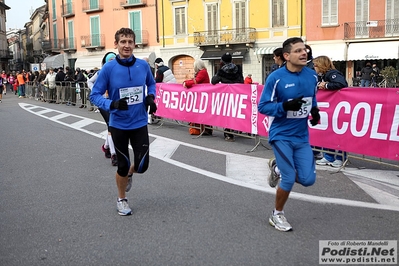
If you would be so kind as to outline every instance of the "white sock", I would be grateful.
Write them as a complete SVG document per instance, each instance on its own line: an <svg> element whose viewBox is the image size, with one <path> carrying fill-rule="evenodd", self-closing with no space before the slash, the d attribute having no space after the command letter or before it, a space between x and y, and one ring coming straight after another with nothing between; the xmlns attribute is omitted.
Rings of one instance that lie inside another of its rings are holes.
<svg viewBox="0 0 399 266"><path fill-rule="evenodd" d="M108 137L110 135L108 135L105 140L104 146L105 148L109 148Z"/></svg>
<svg viewBox="0 0 399 266"><path fill-rule="evenodd" d="M112 137L111 135L108 135L107 140L108 138L108 143L110 150L111 154L116 154L115 147L113 142Z"/></svg>
<svg viewBox="0 0 399 266"><path fill-rule="evenodd" d="M273 211L273 215L283 214L284 216L284 211L277 211L275 208Z"/></svg>

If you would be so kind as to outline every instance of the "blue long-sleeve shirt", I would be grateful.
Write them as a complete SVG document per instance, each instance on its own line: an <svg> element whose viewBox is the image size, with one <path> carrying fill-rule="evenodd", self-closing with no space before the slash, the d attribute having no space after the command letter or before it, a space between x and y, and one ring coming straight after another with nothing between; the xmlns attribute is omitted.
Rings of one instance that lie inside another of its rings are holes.
<svg viewBox="0 0 399 266"><path fill-rule="evenodd" d="M105 64L101 70L95 82L90 95L90 101L100 108L110 112L109 126L126 130L139 128L148 124L148 116L145 104L145 99L146 95L156 95L156 87L153 75L147 62L137 58L135 62L132 66L127 66L119 64L116 59ZM128 110L110 109L111 103L125 97L128 97ZM126 64L134 60L133 56L128 59L119 59ZM102 97L106 90L108 90L109 99Z"/></svg>
<svg viewBox="0 0 399 266"><path fill-rule="evenodd" d="M315 71L305 66L300 72L290 72L285 65L270 74L266 81L258 106L258 111L263 114L270 116L269 125L269 142L276 140L287 140L295 142L309 142L308 123L308 118L311 108L317 106L316 96L318 79ZM301 110L296 112L290 111L285 111L283 107L283 103L289 100L296 98L304 95L303 99L308 103L302 105Z"/></svg>

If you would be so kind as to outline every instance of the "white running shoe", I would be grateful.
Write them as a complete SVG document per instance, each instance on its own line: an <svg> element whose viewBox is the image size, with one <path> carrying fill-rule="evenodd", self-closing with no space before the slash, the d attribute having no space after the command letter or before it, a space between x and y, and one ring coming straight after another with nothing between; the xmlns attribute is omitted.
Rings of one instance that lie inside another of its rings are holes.
<svg viewBox="0 0 399 266"><path fill-rule="evenodd" d="M342 167L343 163L342 160L335 160L334 162L330 163L331 166L335 168L339 168Z"/></svg>
<svg viewBox="0 0 399 266"><path fill-rule="evenodd" d="M275 227L277 230L286 232L292 230L292 226L288 223L283 213L278 213L277 215L273 215L273 212L269 219L269 223L270 225Z"/></svg>
<svg viewBox="0 0 399 266"><path fill-rule="evenodd" d="M323 157L321 160L316 160L316 164L319 165L330 165L332 162L329 161Z"/></svg>
<svg viewBox="0 0 399 266"><path fill-rule="evenodd" d="M131 210L127 202L127 199L117 200L117 206L118 214L122 216L131 215Z"/></svg>

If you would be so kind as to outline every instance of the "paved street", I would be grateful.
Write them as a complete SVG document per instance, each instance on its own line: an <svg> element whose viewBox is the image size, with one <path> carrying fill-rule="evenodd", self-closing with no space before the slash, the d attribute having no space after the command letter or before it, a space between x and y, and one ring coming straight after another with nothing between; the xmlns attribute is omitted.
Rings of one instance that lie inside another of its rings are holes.
<svg viewBox="0 0 399 266"><path fill-rule="evenodd" d="M268 218L273 208L275 190L267 186L266 179L269 172L266 162L274 156L266 141L252 152L248 153L255 145L254 140L240 137L233 143L224 142L221 132L215 132L213 137L194 137L189 135L186 127L173 123L149 125L151 158L149 171L142 175L134 175L133 188L127 195L134 215L127 217L118 216L116 209L116 188L114 176L116 170L100 151L106 128L100 114L77 108L39 102L32 99L18 99L13 95L6 95L0 105L0 243L0 265L318 265L319 240L397 240L399 235L399 172L397 168L352 159L348 167L339 172L329 167L318 167L316 185L306 188L296 185L285 208L286 217L295 230L284 233L277 231L268 224Z"/></svg>

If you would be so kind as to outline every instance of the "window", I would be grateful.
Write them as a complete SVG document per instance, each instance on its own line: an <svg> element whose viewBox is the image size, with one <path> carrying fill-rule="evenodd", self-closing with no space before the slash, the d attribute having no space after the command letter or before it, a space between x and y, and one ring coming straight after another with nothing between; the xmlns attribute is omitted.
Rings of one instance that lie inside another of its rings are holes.
<svg viewBox="0 0 399 266"><path fill-rule="evenodd" d="M322 24L323 26L334 25L338 25L338 0L323 0L322 3Z"/></svg>
<svg viewBox="0 0 399 266"><path fill-rule="evenodd" d="M186 33L186 8L184 7L177 7L179 8L175 8L175 35L187 34Z"/></svg>
<svg viewBox="0 0 399 266"><path fill-rule="evenodd" d="M90 10L95 9L99 9L99 5L98 0L90 0L89 4L89 8Z"/></svg>
<svg viewBox="0 0 399 266"><path fill-rule="evenodd" d="M134 31L135 35L135 43L138 44L142 44L142 38L141 19L141 12L139 11L132 11L134 12L129 12L129 18L130 28Z"/></svg>
<svg viewBox="0 0 399 266"><path fill-rule="evenodd" d="M218 5L216 4L208 4L206 7L206 12L207 30L210 31L214 31L218 30Z"/></svg>
<svg viewBox="0 0 399 266"><path fill-rule="evenodd" d="M399 22L398 24L399 16L399 2L395 0L387 0L386 7L386 26L385 33L386 31L386 36L398 36L399 32Z"/></svg>
<svg viewBox="0 0 399 266"><path fill-rule="evenodd" d="M94 17L90 17L90 24L91 46L100 46L101 42L100 35L99 16L92 16Z"/></svg>
<svg viewBox="0 0 399 266"><path fill-rule="evenodd" d="M367 20L368 22L369 14L369 0L356 0L356 13L355 18L356 22L355 23L355 36L358 37L368 37L369 33L369 29L366 25Z"/></svg>
<svg viewBox="0 0 399 266"><path fill-rule="evenodd" d="M285 13L284 0L272 0L272 27L280 27L285 26Z"/></svg>
<svg viewBox="0 0 399 266"><path fill-rule="evenodd" d="M246 5L245 1L238 1L234 3L234 14L235 28L239 29L246 28Z"/></svg>
<svg viewBox="0 0 399 266"><path fill-rule="evenodd" d="M75 48L74 33L74 28L73 24L74 25L73 21L68 21L68 44L67 44L69 49L73 49Z"/></svg>
<svg viewBox="0 0 399 266"><path fill-rule="evenodd" d="M237 1L235 2L234 3L234 9L233 16L235 28L235 33L234 40L237 42L242 42L246 40L246 34L245 30L246 26L246 3L243 1Z"/></svg>
<svg viewBox="0 0 399 266"><path fill-rule="evenodd" d="M55 20L56 20L56 16L57 18L56 13L56 0L52 0L52 19Z"/></svg>
<svg viewBox="0 0 399 266"><path fill-rule="evenodd" d="M59 48L58 41L57 26L57 24L55 23L53 23L53 47L54 49L58 49Z"/></svg>
<svg viewBox="0 0 399 266"><path fill-rule="evenodd" d="M218 28L219 30L218 21L218 4L214 3L206 5L206 23L207 23L206 27L208 32L207 33L205 40L207 43L211 43L214 44L218 42Z"/></svg>
<svg viewBox="0 0 399 266"><path fill-rule="evenodd" d="M72 12L72 0L67 0L66 5L66 14L72 14L73 10Z"/></svg>

